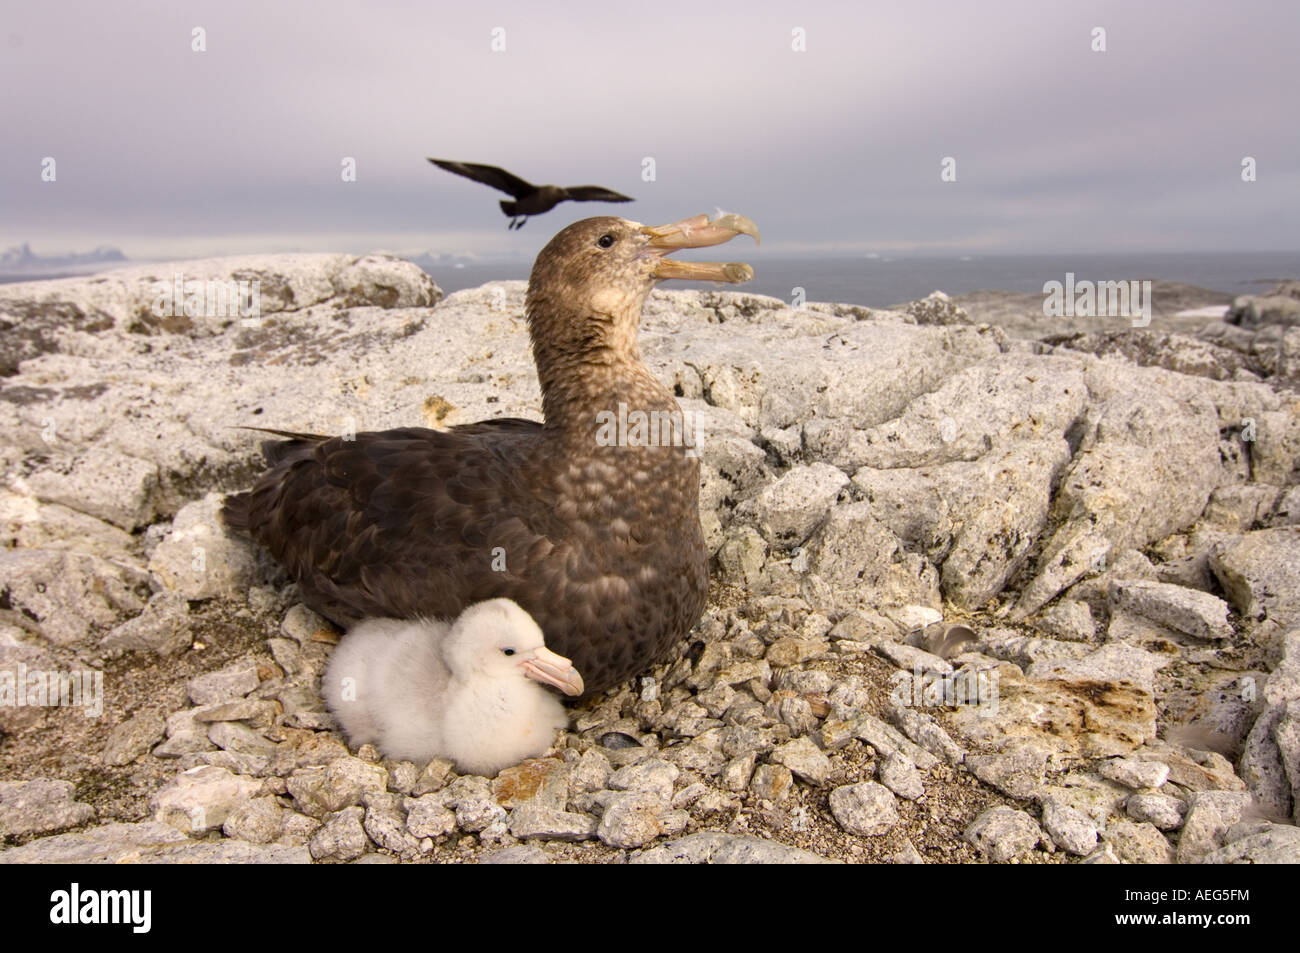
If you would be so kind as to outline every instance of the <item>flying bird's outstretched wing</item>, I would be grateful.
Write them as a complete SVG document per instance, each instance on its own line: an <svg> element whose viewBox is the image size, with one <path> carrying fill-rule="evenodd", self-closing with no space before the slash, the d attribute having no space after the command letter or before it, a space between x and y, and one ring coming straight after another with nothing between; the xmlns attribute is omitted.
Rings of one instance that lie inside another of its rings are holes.
<svg viewBox="0 0 1300 953"><path fill-rule="evenodd" d="M634 201L632 198L602 187L587 185L567 188L566 191L569 199L580 201L596 201L619 202Z"/></svg>
<svg viewBox="0 0 1300 953"><path fill-rule="evenodd" d="M537 187L501 168L487 165L428 158L430 162L438 167L502 191L516 198L520 198L536 191Z"/></svg>

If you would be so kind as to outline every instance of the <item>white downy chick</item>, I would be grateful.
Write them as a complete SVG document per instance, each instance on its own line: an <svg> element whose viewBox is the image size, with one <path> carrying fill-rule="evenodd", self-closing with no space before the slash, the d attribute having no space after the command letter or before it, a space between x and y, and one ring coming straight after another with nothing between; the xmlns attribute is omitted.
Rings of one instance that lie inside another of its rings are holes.
<svg viewBox="0 0 1300 953"><path fill-rule="evenodd" d="M452 623L424 620L369 619L355 626L336 647L322 680L322 695L352 744L374 743L385 756L423 764L438 756L453 761L461 772L490 776L508 766L545 753L568 720L560 700L542 685L552 685L572 697L583 693L583 680L569 660L545 648L543 634L531 616L510 599L493 599L470 606Z"/></svg>

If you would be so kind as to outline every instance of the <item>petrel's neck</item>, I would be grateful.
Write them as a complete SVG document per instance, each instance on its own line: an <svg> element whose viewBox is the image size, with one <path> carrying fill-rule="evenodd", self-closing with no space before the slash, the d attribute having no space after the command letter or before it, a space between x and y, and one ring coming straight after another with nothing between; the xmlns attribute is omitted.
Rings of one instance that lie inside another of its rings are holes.
<svg viewBox="0 0 1300 953"><path fill-rule="evenodd" d="M552 312L531 314L530 327L543 401L546 430L579 439L589 439L598 425L597 415L606 411L617 413L621 403L626 409L647 411L676 409L677 405L669 391L655 379L642 362L637 340L638 314L562 316Z"/></svg>

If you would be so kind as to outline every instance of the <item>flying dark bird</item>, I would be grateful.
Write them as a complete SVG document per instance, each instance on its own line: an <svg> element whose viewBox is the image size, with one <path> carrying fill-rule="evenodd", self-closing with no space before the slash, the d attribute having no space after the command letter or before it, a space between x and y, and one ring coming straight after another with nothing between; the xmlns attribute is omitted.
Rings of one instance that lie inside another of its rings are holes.
<svg viewBox="0 0 1300 953"><path fill-rule="evenodd" d="M504 213L512 219L507 229L522 228L528 216L545 213L564 200L620 202L634 201L632 198L602 187L588 185L566 188L553 185L534 185L501 168L487 165L428 158L430 162L438 167L500 190L512 196L514 200L501 200L500 205Z"/></svg>
<svg viewBox="0 0 1300 953"><path fill-rule="evenodd" d="M647 294L668 277L741 283L754 275L748 264L677 262L664 256L676 250L720 244L742 233L759 236L751 221L728 213L711 222L702 215L665 226L645 226L616 217L587 218L560 231L535 259L526 296L526 315L542 393L544 423L501 417L440 431L410 428L333 438L278 432L289 439L262 444L270 468L249 492L228 497L222 513L229 528L249 534L290 571L309 606L346 627L366 617L452 619L477 601L510 598L537 621L550 648L571 660L591 693L625 680L662 658L699 618L707 596L707 558L698 511L699 464L674 395L641 363L637 328ZM631 424L639 414L652 420L650 433ZM610 428L615 414L630 425Z"/></svg>

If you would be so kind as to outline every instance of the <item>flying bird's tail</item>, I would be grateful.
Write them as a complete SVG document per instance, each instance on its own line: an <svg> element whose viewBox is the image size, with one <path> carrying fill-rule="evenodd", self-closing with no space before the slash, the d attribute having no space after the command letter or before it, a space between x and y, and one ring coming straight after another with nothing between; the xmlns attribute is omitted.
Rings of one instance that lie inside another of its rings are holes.
<svg viewBox="0 0 1300 953"><path fill-rule="evenodd" d="M512 217L517 215L517 202L510 200L501 200L499 204L505 214Z"/></svg>

